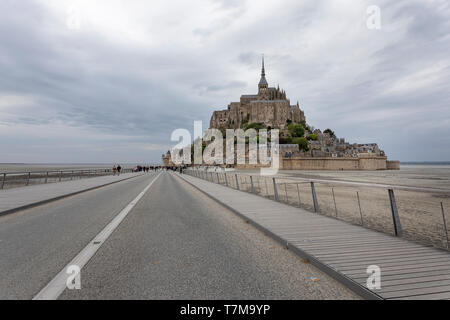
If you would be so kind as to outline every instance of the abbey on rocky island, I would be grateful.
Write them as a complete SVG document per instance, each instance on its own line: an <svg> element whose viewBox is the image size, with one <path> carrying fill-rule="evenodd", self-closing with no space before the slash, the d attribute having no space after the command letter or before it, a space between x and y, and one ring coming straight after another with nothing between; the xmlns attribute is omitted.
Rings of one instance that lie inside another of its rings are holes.
<svg viewBox="0 0 450 320"><path fill-rule="evenodd" d="M265 76L264 57L262 63L261 78L258 85L258 93L251 95L242 95L239 102L231 102L227 110L215 111L212 116L210 122L210 128L222 129L233 128L233 129L242 128L247 124L254 123L259 123L268 128L286 129L288 124L293 123L305 123L305 117L304 112L300 109L299 104L291 105L290 101L286 96L286 92L278 87L269 87Z"/></svg>
<svg viewBox="0 0 450 320"><path fill-rule="evenodd" d="M266 77L263 56L262 63L261 77L258 86L258 93L251 95L242 95L239 102L231 102L226 110L214 111L210 121L210 129L219 129L224 133L226 129L246 129L250 128L279 129L280 133L279 147L281 152L281 160L280 167L284 169L335 170L375 170L398 169L400 165L398 161L388 161L384 151L379 148L377 143L369 143L359 144L346 142L344 138L338 138L331 129L322 131L307 124L304 112L300 109L298 101L294 106L287 97L286 92L278 87L269 87Z"/></svg>

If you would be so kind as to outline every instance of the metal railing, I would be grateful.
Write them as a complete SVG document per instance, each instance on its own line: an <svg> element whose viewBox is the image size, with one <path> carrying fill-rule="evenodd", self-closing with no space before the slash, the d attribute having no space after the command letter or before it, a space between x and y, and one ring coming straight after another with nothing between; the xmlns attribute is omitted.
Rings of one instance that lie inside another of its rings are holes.
<svg viewBox="0 0 450 320"><path fill-rule="evenodd" d="M188 168L185 173L192 176L242 191L254 194L280 202L332 217L375 230L449 250L450 244L445 209L450 207L450 190L431 188L426 188L367 183L315 179L280 177L273 177L243 174L235 172L216 171L209 169Z"/></svg>
<svg viewBox="0 0 450 320"><path fill-rule="evenodd" d="M97 168L95 169L62 170L35 171L4 173L0 173L0 190L39 184L52 183L87 178L111 175L115 174L111 168ZM123 168L120 173L128 173L134 170L130 168Z"/></svg>

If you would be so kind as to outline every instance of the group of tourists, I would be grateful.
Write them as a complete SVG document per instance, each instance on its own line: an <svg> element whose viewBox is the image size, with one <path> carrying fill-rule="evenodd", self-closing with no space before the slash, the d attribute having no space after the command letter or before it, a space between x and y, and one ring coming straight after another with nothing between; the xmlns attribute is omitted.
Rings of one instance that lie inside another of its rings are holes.
<svg viewBox="0 0 450 320"><path fill-rule="evenodd" d="M139 165L132 171L137 172L144 172L148 173L150 171L156 170L160 167L152 166L141 166Z"/></svg>
<svg viewBox="0 0 450 320"><path fill-rule="evenodd" d="M168 171L169 170L182 173L186 168L186 166L171 166L167 167L159 166L143 166L139 165L132 169L132 172L143 172L147 173L153 171L164 170ZM120 165L114 165L112 169L113 173L113 175L120 175L122 168Z"/></svg>
<svg viewBox="0 0 450 320"><path fill-rule="evenodd" d="M116 174L119 175L120 175L122 168L120 165L114 165L112 170L113 172L114 177Z"/></svg>

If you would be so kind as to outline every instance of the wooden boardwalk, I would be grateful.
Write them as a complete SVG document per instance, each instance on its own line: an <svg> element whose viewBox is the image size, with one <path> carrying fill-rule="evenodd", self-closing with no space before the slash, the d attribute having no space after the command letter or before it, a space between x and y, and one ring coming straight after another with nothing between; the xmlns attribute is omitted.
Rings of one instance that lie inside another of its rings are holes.
<svg viewBox="0 0 450 320"><path fill-rule="evenodd" d="M450 254L445 251L425 246L351 224L329 217L313 213L245 192L236 190L186 175L178 175L200 190L253 224L315 265L365 298L372 299L450 299ZM381 268L381 290L370 290L365 286L368 278L367 267L375 265Z"/></svg>

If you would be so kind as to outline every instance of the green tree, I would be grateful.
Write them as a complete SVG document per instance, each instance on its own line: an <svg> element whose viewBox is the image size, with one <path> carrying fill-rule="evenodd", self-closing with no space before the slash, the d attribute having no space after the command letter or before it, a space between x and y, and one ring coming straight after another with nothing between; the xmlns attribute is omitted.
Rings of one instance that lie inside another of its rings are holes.
<svg viewBox="0 0 450 320"><path fill-rule="evenodd" d="M307 138L309 140L311 140L316 141L318 138L319 137L315 134L309 134Z"/></svg>
<svg viewBox="0 0 450 320"><path fill-rule="evenodd" d="M243 119L242 126L245 128L248 124L250 116L248 113L245 119Z"/></svg>
<svg viewBox="0 0 450 320"><path fill-rule="evenodd" d="M323 132L326 134L327 133L332 137L336 137L334 131L332 131L332 130L328 128L329 129L327 129Z"/></svg>
<svg viewBox="0 0 450 320"><path fill-rule="evenodd" d="M307 151L309 150L309 146L308 141L305 137L296 137L298 138L294 138L293 141L294 144L298 144L301 151Z"/></svg>
<svg viewBox="0 0 450 320"><path fill-rule="evenodd" d="M292 137L303 137L305 133L305 130L303 126L299 124L292 124L288 126L288 129Z"/></svg>
<svg viewBox="0 0 450 320"><path fill-rule="evenodd" d="M253 123L249 124L245 126L245 130L252 129L254 129L258 131L259 130L263 128L263 123Z"/></svg>

